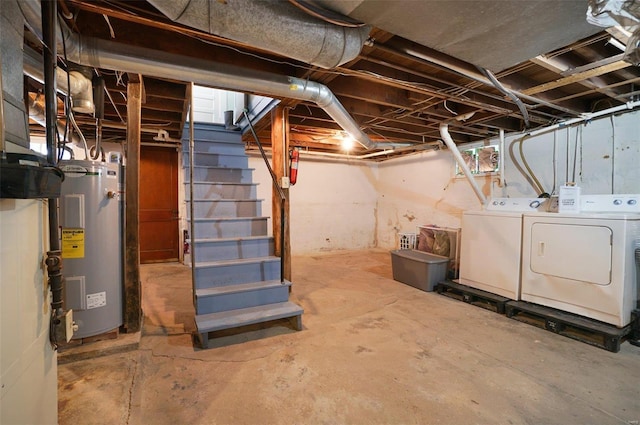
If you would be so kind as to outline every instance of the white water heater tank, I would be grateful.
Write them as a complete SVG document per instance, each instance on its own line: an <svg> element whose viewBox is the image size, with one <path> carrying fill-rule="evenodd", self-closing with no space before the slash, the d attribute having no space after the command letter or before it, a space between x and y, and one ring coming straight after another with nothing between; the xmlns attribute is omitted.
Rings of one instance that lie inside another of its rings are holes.
<svg viewBox="0 0 640 425"><path fill-rule="evenodd" d="M79 330L73 334L75 339L98 335L115 329L123 324L123 295L122 204L124 200L120 189L122 168L119 164L80 160L60 161L59 166L65 173L65 179L62 184L60 202L61 243L63 262L63 275L65 279L64 301L66 309L73 309L73 316Z"/></svg>

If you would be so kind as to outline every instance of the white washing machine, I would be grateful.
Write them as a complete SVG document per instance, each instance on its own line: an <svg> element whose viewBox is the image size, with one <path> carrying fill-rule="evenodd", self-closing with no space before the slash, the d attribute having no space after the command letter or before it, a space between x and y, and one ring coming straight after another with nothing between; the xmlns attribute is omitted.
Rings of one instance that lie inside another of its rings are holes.
<svg viewBox="0 0 640 425"><path fill-rule="evenodd" d="M592 195L581 197L581 213L525 213L523 219L523 255L521 299L530 302L581 315L620 327L630 324L630 312L636 306L637 290L635 259L635 249L640 247L640 195Z"/></svg>
<svg viewBox="0 0 640 425"><path fill-rule="evenodd" d="M484 210L480 211L467 211L463 213L462 224L460 261L460 276L457 282L462 284L515 300L520 300L522 225L523 213L540 210L547 200L534 198L494 198L489 201Z"/></svg>

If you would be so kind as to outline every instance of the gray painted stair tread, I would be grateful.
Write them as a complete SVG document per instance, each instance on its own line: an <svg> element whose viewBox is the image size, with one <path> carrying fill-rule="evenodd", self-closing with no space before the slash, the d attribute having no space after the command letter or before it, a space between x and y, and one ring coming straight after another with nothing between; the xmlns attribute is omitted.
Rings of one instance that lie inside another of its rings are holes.
<svg viewBox="0 0 640 425"><path fill-rule="evenodd" d="M193 152L196 155L207 155L228 156L240 157L244 158L247 157L246 153L223 153L207 151L197 151L197 150ZM187 154L188 156L188 151Z"/></svg>
<svg viewBox="0 0 640 425"><path fill-rule="evenodd" d="M279 280L271 280L269 281L264 281L254 282L224 286L198 289L195 290L196 297L203 297L220 295L224 294L228 294L258 290L276 287L286 286L287 287L292 285L290 281L285 280L284 284Z"/></svg>
<svg viewBox="0 0 640 425"><path fill-rule="evenodd" d="M194 181L194 185L222 185L243 186L256 186L260 184L260 183L235 182L226 182L204 181ZM188 179L185 183L185 184L189 184L189 183Z"/></svg>
<svg viewBox="0 0 640 425"><path fill-rule="evenodd" d="M269 262L275 262L280 260L280 257L271 256L267 257L257 257L245 259L223 260L219 261L203 262L197 262L195 266L196 269L201 268L216 267L236 265Z"/></svg>
<svg viewBox="0 0 640 425"><path fill-rule="evenodd" d="M291 302L284 302L282 303L269 304L261 306L201 315L196 315L195 320L199 333L209 332L248 325L301 315L304 311L301 307Z"/></svg>
<svg viewBox="0 0 640 425"><path fill-rule="evenodd" d="M226 198L222 198L218 199L194 199L194 202L249 202L264 201L264 199L246 199ZM188 197L186 200L189 201Z"/></svg>
<svg viewBox="0 0 640 425"><path fill-rule="evenodd" d="M194 165L194 170L195 168L212 169L218 169L227 171L230 170L247 170L252 171L256 169L254 168L233 167L216 166L200 165ZM188 167L183 168L187 170L188 170ZM186 182L188 183L188 179Z"/></svg>
<svg viewBox="0 0 640 425"><path fill-rule="evenodd" d="M195 243L218 242L228 242L237 241L239 242L244 241L267 240L272 239L272 236L263 235L265 236L244 236L238 237L216 238L199 238L194 240ZM186 239L190 242L192 240Z"/></svg>
<svg viewBox="0 0 640 425"><path fill-rule="evenodd" d="M236 217L202 218L197 218L196 217L195 222L205 222L209 221L213 222L226 221L240 221L255 220L259 220L270 219L270 217L266 216L254 216L252 217ZM186 221L190 221L189 217Z"/></svg>

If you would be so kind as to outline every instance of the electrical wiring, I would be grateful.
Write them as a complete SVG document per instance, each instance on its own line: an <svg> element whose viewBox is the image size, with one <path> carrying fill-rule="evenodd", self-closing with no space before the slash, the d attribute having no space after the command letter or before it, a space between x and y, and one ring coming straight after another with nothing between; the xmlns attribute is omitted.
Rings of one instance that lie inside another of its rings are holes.
<svg viewBox="0 0 640 425"><path fill-rule="evenodd" d="M453 115L458 115L457 113L450 109L447 105L447 100L445 99L443 103L444 108L448 111Z"/></svg>
<svg viewBox="0 0 640 425"><path fill-rule="evenodd" d="M360 28L366 26L366 24L344 15L327 10L302 0L289 0L290 3L311 16L312 16L334 25L349 28Z"/></svg>
<svg viewBox="0 0 640 425"><path fill-rule="evenodd" d="M397 79L385 76L366 70L351 70L349 72L330 70L321 70L325 74L335 75L347 77L360 77L363 75L368 75L381 80L403 85L409 88L421 88L429 90L435 93L447 95L467 102L471 100L461 97L469 91L476 93L481 93L473 87L449 87L442 89L429 84ZM270 58L265 56L244 51L235 47L226 45L188 33L184 33L185 36L195 39L206 44L230 50L246 56L278 64L292 66L292 67L309 71L317 71L316 67ZM482 93L482 95L502 100L499 96L496 96L489 93ZM551 118L555 117L550 114L544 113L538 110L537 114ZM529 122L529 115L525 106L526 119L525 122ZM505 114L510 114L512 111L501 108ZM536 105L532 105L530 109L536 109ZM482 86L478 82L477 86ZM452 84L450 81L446 84ZM543 121L540 118L539 122Z"/></svg>
<svg viewBox="0 0 640 425"><path fill-rule="evenodd" d="M481 67L477 67L485 77L487 77L499 91L503 93L511 99L518 107L523 117L524 122L527 129L530 125L529 114L526 106L521 99L516 96L513 92L505 88L498 80L493 74L492 72L487 69Z"/></svg>

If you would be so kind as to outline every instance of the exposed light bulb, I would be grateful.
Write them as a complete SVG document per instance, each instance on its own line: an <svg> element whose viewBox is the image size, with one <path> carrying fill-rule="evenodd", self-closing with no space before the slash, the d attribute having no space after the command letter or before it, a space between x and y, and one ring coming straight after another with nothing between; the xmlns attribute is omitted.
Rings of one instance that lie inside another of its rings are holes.
<svg viewBox="0 0 640 425"><path fill-rule="evenodd" d="M346 134L342 136L341 146L342 150L347 151L348 151L352 150L355 145L355 141L353 137L347 134Z"/></svg>

